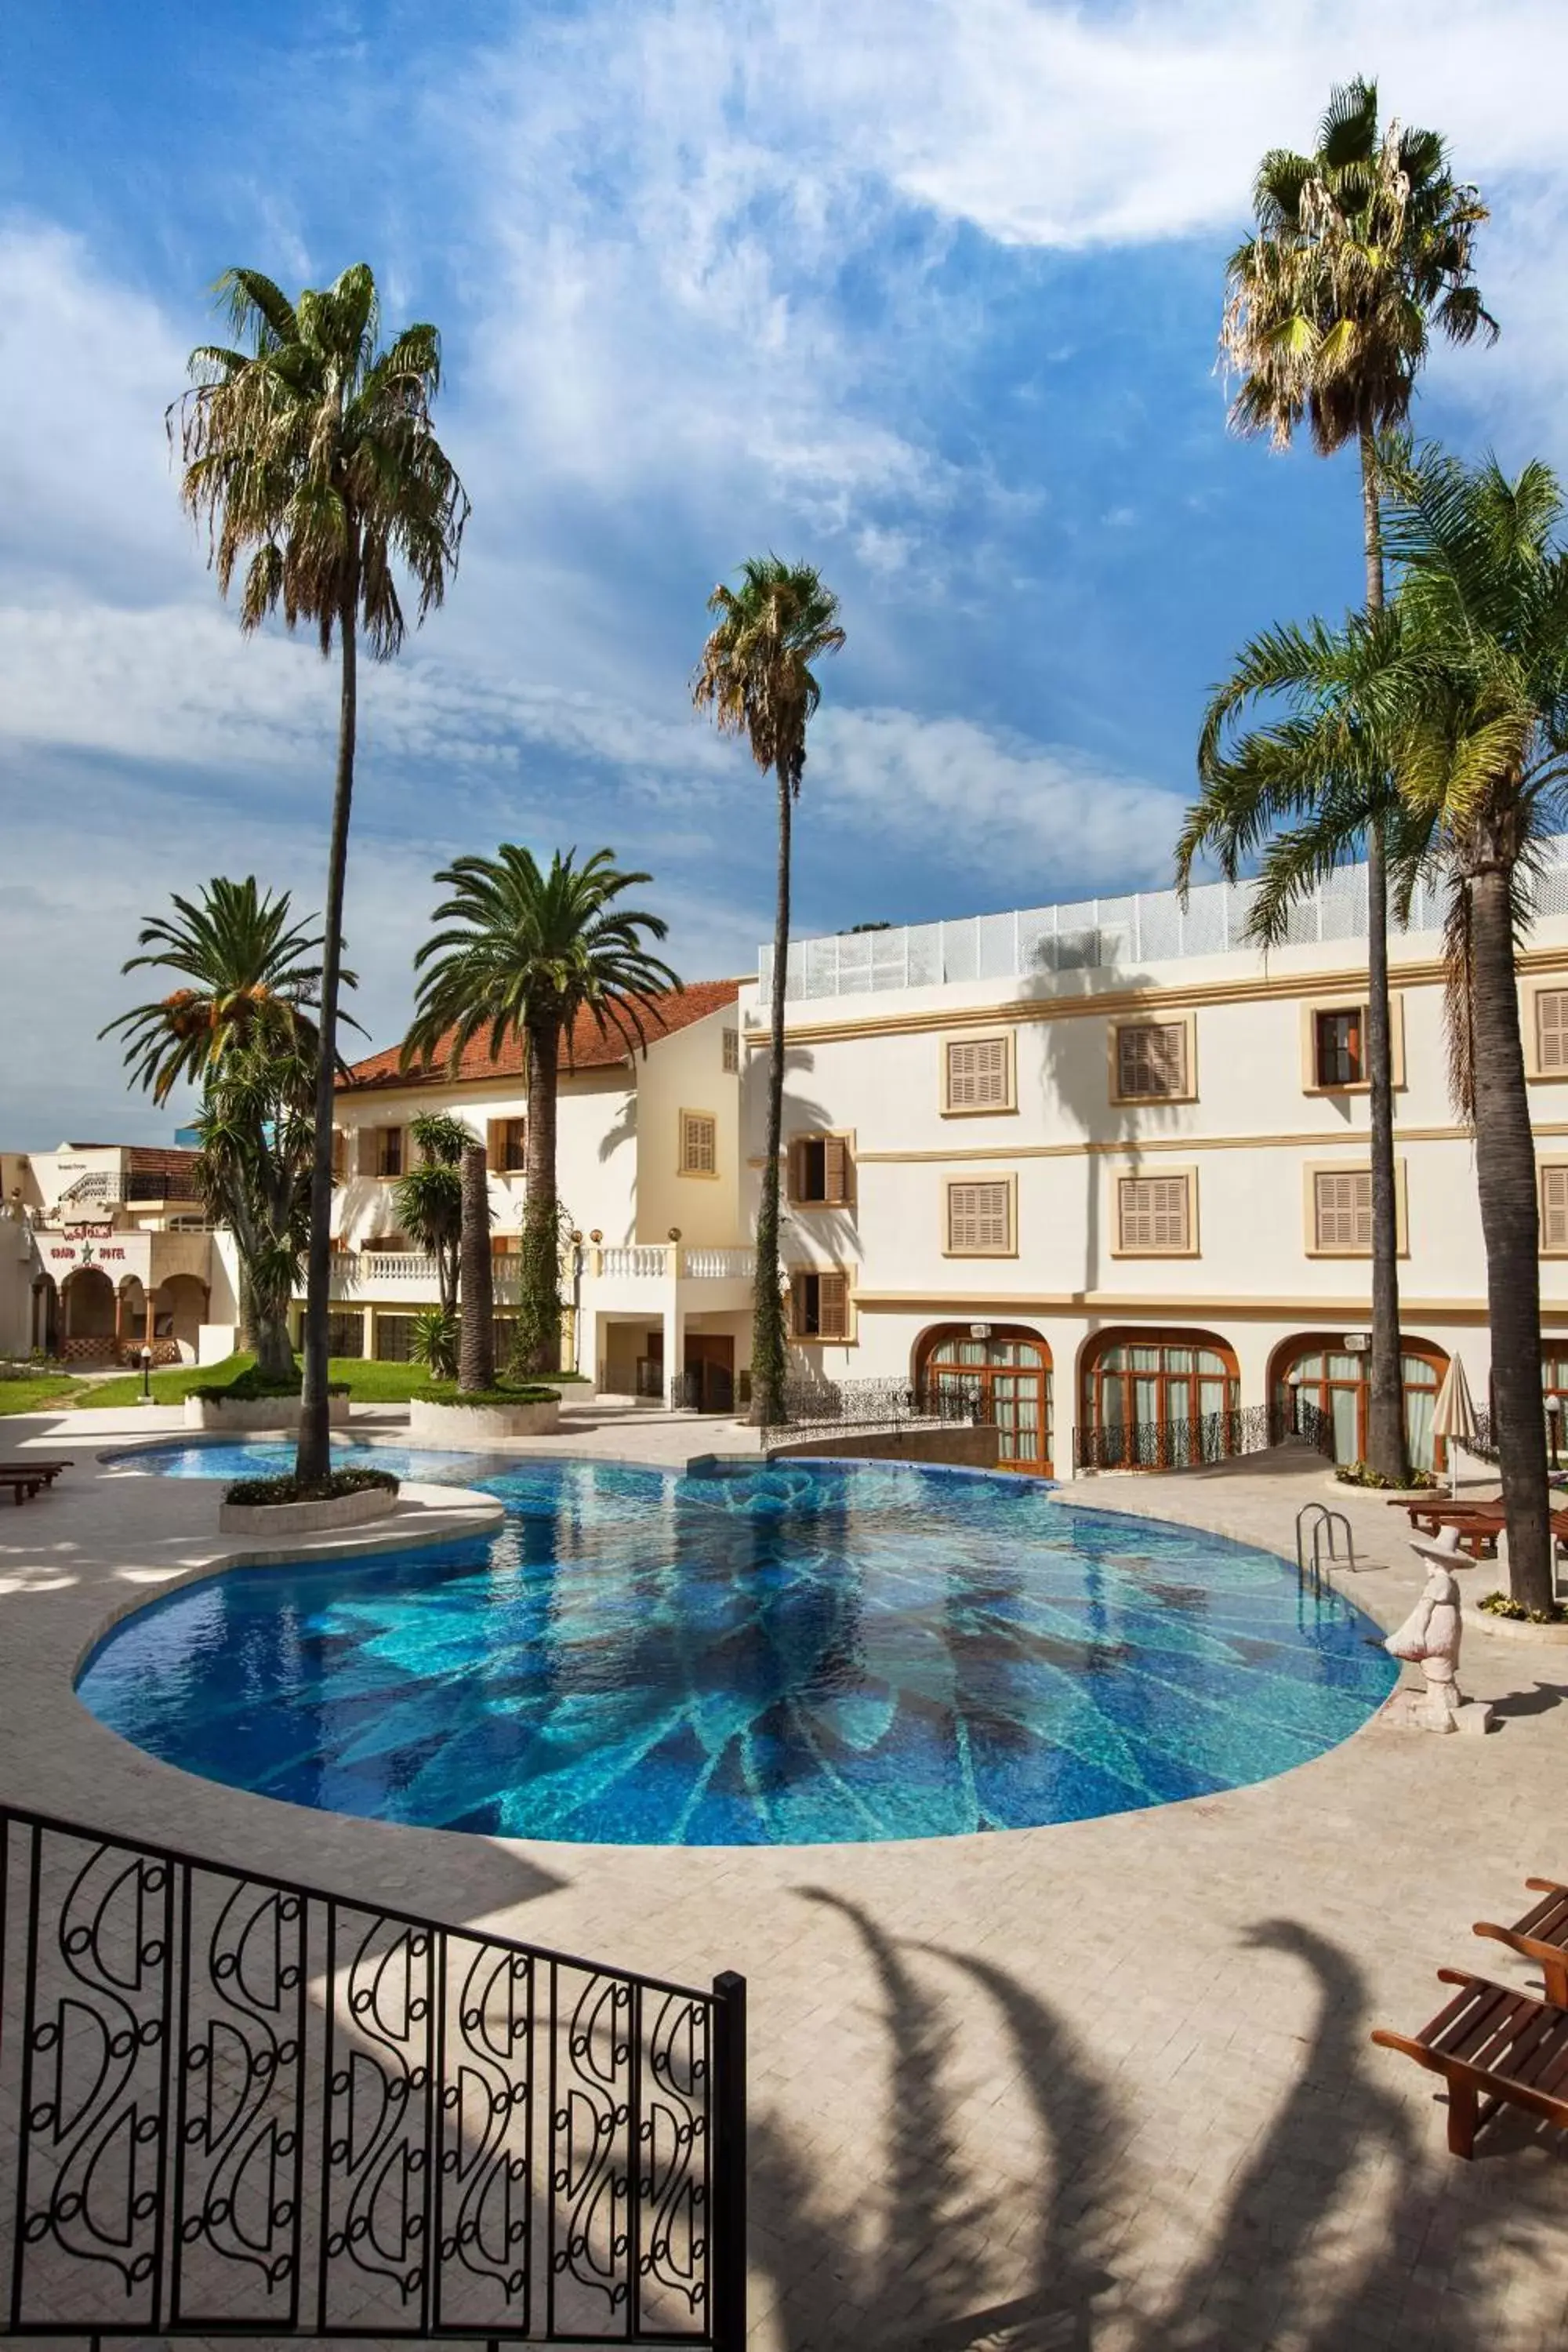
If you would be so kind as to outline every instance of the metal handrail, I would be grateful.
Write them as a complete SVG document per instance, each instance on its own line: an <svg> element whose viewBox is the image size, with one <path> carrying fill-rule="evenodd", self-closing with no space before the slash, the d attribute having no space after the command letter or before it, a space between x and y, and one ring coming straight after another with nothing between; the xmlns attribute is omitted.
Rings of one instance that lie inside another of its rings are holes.
<svg viewBox="0 0 1568 2352"><path fill-rule="evenodd" d="M0 2334L461 2336L500 2342L689 2345L740 2352L744 2339L745 1980L731 1973L699 1990L5 1805L0 1808L0 2042L12 2055L0 2077L0 2140L16 2152L16 2215L0 2299Z"/></svg>

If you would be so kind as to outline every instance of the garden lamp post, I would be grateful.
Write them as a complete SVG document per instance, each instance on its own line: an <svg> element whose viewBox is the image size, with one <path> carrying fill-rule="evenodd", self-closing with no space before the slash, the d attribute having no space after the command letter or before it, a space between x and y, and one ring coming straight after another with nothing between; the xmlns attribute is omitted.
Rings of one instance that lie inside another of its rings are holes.
<svg viewBox="0 0 1568 2352"><path fill-rule="evenodd" d="M1559 1441L1563 1400L1553 1392L1546 1397L1545 1405L1550 1438L1551 1468L1554 1472L1559 1468Z"/></svg>
<svg viewBox="0 0 1568 2352"><path fill-rule="evenodd" d="M150 1376L153 1361L153 1352L150 1347L144 1344L138 1352L142 1376L142 1402L150 1403Z"/></svg>

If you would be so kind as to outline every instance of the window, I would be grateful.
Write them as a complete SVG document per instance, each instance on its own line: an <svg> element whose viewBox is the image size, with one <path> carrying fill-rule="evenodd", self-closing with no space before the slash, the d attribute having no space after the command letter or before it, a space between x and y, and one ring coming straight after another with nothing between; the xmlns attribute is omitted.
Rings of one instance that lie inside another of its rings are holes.
<svg viewBox="0 0 1568 2352"><path fill-rule="evenodd" d="M943 1111L948 1114L1014 1109L1014 1039L1010 1032L984 1037L946 1041L943 1049Z"/></svg>
<svg viewBox="0 0 1568 2352"><path fill-rule="evenodd" d="M848 1336L848 1279L843 1273L795 1270L791 1278L792 1336L797 1339L847 1339Z"/></svg>
<svg viewBox="0 0 1568 2352"><path fill-rule="evenodd" d="M1550 1255L1568 1254L1568 1164L1547 1164L1541 1169L1541 1251Z"/></svg>
<svg viewBox="0 0 1568 2352"><path fill-rule="evenodd" d="M1194 1255L1192 1173L1184 1171L1157 1177L1122 1176L1117 1179L1117 1230L1119 1253L1125 1255Z"/></svg>
<svg viewBox="0 0 1568 2352"><path fill-rule="evenodd" d="M1370 1171L1336 1172L1315 1171L1312 1181L1314 1247L1321 1252L1369 1254L1372 1246L1372 1181Z"/></svg>
<svg viewBox="0 0 1568 2352"><path fill-rule="evenodd" d="M1364 1017L1362 1007L1318 1012L1314 1023L1314 1084L1324 1088L1357 1086L1365 1082Z"/></svg>
<svg viewBox="0 0 1568 2352"><path fill-rule="evenodd" d="M739 1033L736 1028L725 1027L721 1033L722 1053L722 1069L725 1075L738 1075L740 1066Z"/></svg>
<svg viewBox="0 0 1568 2352"><path fill-rule="evenodd" d="M841 1135L819 1135L798 1138L790 1144L788 1162L788 1193L793 1203L805 1206L845 1206L849 1201L850 1159L848 1140Z"/></svg>
<svg viewBox="0 0 1568 2352"><path fill-rule="evenodd" d="M683 1175L711 1176L716 1174L716 1118L708 1113L682 1111L680 1115L680 1146L679 1172Z"/></svg>
<svg viewBox="0 0 1568 2352"><path fill-rule="evenodd" d="M949 1181L946 1189L946 1254L951 1255L1014 1255L1014 1179L1006 1177L984 1181Z"/></svg>
<svg viewBox="0 0 1568 2352"><path fill-rule="evenodd" d="M374 1130L375 1172L382 1179L400 1178L404 1172L404 1131L401 1127L389 1127Z"/></svg>
<svg viewBox="0 0 1568 2352"><path fill-rule="evenodd" d="M1535 1017L1536 1074L1542 1076L1568 1075L1568 990L1542 990L1535 997Z"/></svg>
<svg viewBox="0 0 1568 2352"><path fill-rule="evenodd" d="M1163 1023L1142 1022L1119 1024L1114 1031L1114 1095L1118 1100L1179 1099L1190 1096L1188 1024L1184 1021Z"/></svg>
<svg viewBox="0 0 1568 2352"><path fill-rule="evenodd" d="M347 1137L343 1129L334 1128L332 1135L331 1158L331 1176L334 1183L342 1183L345 1173Z"/></svg>
<svg viewBox="0 0 1568 2352"><path fill-rule="evenodd" d="M522 1117L492 1118L487 1122L487 1167L493 1173L519 1172L526 1168L527 1120Z"/></svg>

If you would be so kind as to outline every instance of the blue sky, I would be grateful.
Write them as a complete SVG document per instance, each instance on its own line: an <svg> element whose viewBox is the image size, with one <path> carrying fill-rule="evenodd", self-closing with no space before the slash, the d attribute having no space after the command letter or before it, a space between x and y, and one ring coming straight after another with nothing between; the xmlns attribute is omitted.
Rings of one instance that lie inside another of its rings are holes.
<svg viewBox="0 0 1568 2352"><path fill-rule="evenodd" d="M1247 633L1280 614L1342 607L1359 589L1352 470L1229 439L1214 362L1221 278L1265 146L1306 143L1333 79L1375 72L1390 111L1440 126L1494 206L1479 277L1506 329L1500 349L1437 359L1422 422L1463 446L1564 460L1560 92L1568 76L1568 14L1550 0L1271 6L1208 0L1068 10L1041 0L584 0L584 5L429 7L17 0L0 16L0 332L10 426L0 446L0 999L8 1008L4 1141L163 1133L169 1118L126 1097L99 1026L121 1006L137 918L217 871L250 871L320 903L335 682L307 642L242 642L178 509L162 425L221 268L243 259L294 288L369 258L393 320L433 317L446 338L440 428L475 508L451 598L395 667L368 678L348 930L366 1025L379 1043L398 1034L436 866L503 838L615 851L654 873L679 966L694 976L751 969L771 904L771 810L753 770L689 714L687 688L713 581L763 548L815 560L842 596L850 642L828 673L797 837L798 929L925 918L1164 882L1205 692Z"/></svg>

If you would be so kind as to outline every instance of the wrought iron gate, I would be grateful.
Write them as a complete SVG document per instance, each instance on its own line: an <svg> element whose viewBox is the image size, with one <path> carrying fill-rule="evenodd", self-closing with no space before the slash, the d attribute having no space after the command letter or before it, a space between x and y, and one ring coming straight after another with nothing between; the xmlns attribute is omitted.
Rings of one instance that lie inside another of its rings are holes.
<svg viewBox="0 0 1568 2352"><path fill-rule="evenodd" d="M726 1974L703 1992L0 1806L0 2152L2 2332L17 2336L400 2336L639 2346L658 2342L741 2352L745 2332L745 1981Z"/></svg>

